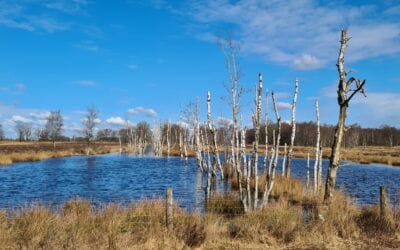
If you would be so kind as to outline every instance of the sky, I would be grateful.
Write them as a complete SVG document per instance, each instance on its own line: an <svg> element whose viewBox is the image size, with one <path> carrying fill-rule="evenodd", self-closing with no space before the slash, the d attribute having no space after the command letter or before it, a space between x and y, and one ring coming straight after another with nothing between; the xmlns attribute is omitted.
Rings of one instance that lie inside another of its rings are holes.
<svg viewBox="0 0 400 250"><path fill-rule="evenodd" d="M117 128L124 126L126 118L134 123L144 120L151 123L162 121L179 121L183 109L198 96L204 118L207 91L212 92L212 117L231 117L225 85L228 80L223 52L217 43L218 38L232 34L240 48L238 59L241 75L240 83L246 90L241 105L244 123L250 125L255 85L260 71L263 75L265 89L276 92L280 110L285 121L290 119L290 105L293 95L295 78L299 78L299 93L297 111L297 121L315 121L314 101L317 97L320 103L321 123L336 124L338 107L336 97L338 77L336 66L341 29L346 27L351 38L346 55L346 69L352 71L351 76L366 80L365 89L368 97L356 96L350 104L347 124L357 123L365 127L377 127L386 124L400 128L400 2L395 0L370 1L258 0L169 1L157 0L142 1L128 0L103 1L87 0L0 0L0 121L9 137L15 136L13 126L20 121L31 123L35 129L45 124L49 111L61 110L65 121L65 134L78 135L86 108L93 105L98 109L100 116L99 128Z"/></svg>

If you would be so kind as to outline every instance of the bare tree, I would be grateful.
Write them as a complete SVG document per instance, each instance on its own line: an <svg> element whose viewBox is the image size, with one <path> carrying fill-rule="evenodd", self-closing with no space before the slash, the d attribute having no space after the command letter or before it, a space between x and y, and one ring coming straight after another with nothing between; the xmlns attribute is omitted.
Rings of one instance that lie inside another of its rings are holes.
<svg viewBox="0 0 400 250"><path fill-rule="evenodd" d="M169 121L168 120L167 127L166 135L167 147L167 155L168 159L170 157L171 141L170 136L171 138L171 125Z"/></svg>
<svg viewBox="0 0 400 250"><path fill-rule="evenodd" d="M94 106L90 106L87 108L87 112L84 118L83 119L83 134L87 142L88 146L89 146L95 135L95 128L96 126L99 122L99 115L97 110Z"/></svg>
<svg viewBox="0 0 400 250"><path fill-rule="evenodd" d="M265 136L265 146L264 159L263 166L265 173L267 170L268 152L268 90L266 91L265 106L265 132L264 130Z"/></svg>
<svg viewBox="0 0 400 250"><path fill-rule="evenodd" d="M211 114L211 94L208 90L207 97L207 126L210 133L212 142L211 147L213 156L212 169L213 173L213 177L216 177L217 173L217 165L220 172L221 179L223 179L223 171L220 160L218 147L217 138L217 132L215 127L212 121Z"/></svg>
<svg viewBox="0 0 400 250"><path fill-rule="evenodd" d="M5 139L5 135L4 130L2 124L0 124L0 141Z"/></svg>
<svg viewBox="0 0 400 250"><path fill-rule="evenodd" d="M232 163L232 167L236 172L235 164L240 164L239 147L238 115L240 106L240 100L242 96L243 92L243 88L239 85L240 76L239 69L237 61L237 56L239 48L231 35L224 39L220 39L219 44L223 51L225 57L227 73L228 73L229 83L225 85L226 89L230 96L230 103L232 111L232 134L231 143Z"/></svg>
<svg viewBox="0 0 400 250"><path fill-rule="evenodd" d="M252 168L251 172L254 177L254 184L255 188L254 189L253 208L256 209L258 205L258 150L260 135L261 118L262 106L262 96L263 82L261 73L259 73L259 82L255 92L255 98L254 102L255 108L252 119L253 121L253 127L255 131L255 139L253 143Z"/></svg>
<svg viewBox="0 0 400 250"><path fill-rule="evenodd" d="M362 81L358 79L353 77L346 79L348 72L345 71L344 66L344 61L345 53L347 46L347 42L351 39L347 37L347 30L343 29L341 32L341 44L338 58L337 67L339 75L338 92L337 90L338 95L339 115L338 122L336 128L335 135L332 147L330 160L328 172L326 181L324 199L324 203L329 203L331 199L333 190L335 186L336 180L337 170L339 166L340 162L340 151L342 142L346 129L345 124L347 113L347 109L351 100L355 95L355 94L360 93L366 96L363 87L365 83L365 80ZM355 83L355 87L352 90L351 86Z"/></svg>
<svg viewBox="0 0 400 250"><path fill-rule="evenodd" d="M17 134L19 141L26 141L31 139L32 131L32 126L30 123L24 122L16 122L15 127L16 128L14 128Z"/></svg>
<svg viewBox="0 0 400 250"><path fill-rule="evenodd" d="M59 111L54 111L50 112L49 117L48 115L47 121L45 126L45 130L48 136L51 140L53 144L53 150L55 150L55 143L56 139L62 136L64 123L63 118L60 111L58 110Z"/></svg>
<svg viewBox="0 0 400 250"><path fill-rule="evenodd" d="M309 151L307 154L307 177L306 186L307 190L309 188L310 178L310 162Z"/></svg>
<svg viewBox="0 0 400 250"><path fill-rule="evenodd" d="M295 91L293 99L292 107L292 111L291 128L292 126L291 138L289 148L287 154L287 161L285 167L286 172L285 176L290 177L291 173L291 160L293 156L293 149L296 132L296 110L298 91L298 80L296 77L295 84Z"/></svg>
<svg viewBox="0 0 400 250"><path fill-rule="evenodd" d="M318 99L316 99L315 103L315 107L317 123L317 132L316 149L316 153L314 165L314 192L317 193L319 189L319 171L320 151L321 147L320 146L320 140L321 142L320 135L320 117L319 110Z"/></svg>
<svg viewBox="0 0 400 250"><path fill-rule="evenodd" d="M276 140L275 139L275 130L273 133L273 146L271 152L271 158L268 171L267 173L265 187L263 197L263 205L267 205L269 197L272 192L274 186L275 180L275 175L278 162L279 150L280 141L281 135L281 118L278 111L277 104L274 92L272 92L272 98L274 109L275 115L277 120L277 124L278 130Z"/></svg>

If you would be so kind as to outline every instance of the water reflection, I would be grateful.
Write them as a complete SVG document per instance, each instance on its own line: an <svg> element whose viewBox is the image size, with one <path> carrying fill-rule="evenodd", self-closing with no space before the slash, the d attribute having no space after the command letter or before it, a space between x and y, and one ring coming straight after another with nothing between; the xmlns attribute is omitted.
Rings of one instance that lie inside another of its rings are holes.
<svg viewBox="0 0 400 250"><path fill-rule="evenodd" d="M164 197L166 187L172 187L174 191L174 197L182 206L190 210L204 207L204 188L206 184L206 178L202 178L202 173L197 169L195 159L190 158L186 160L178 157L164 158L140 157L127 155L111 154L110 155L53 159L31 163L18 163L8 167L0 168L0 207L19 207L31 202L40 202L45 204L56 205L61 204L70 199L76 197L88 199L97 204L107 202L125 203L140 199ZM379 185L384 185L388 186L390 196L393 201L398 203L400 186L400 168L391 167L380 165L368 165L352 164L339 169L337 180L337 186L353 198L360 204L372 204L377 202ZM292 163L292 176L306 181L306 161L302 159L294 159ZM218 191L227 191L229 186L226 180L221 182L218 176L217 187ZM323 175L326 175L328 161L323 161ZM262 173L262 159L260 158L260 173ZM279 166L277 174L280 174L281 160ZM310 180L314 171L310 170ZM313 166L312 159L309 164Z"/></svg>

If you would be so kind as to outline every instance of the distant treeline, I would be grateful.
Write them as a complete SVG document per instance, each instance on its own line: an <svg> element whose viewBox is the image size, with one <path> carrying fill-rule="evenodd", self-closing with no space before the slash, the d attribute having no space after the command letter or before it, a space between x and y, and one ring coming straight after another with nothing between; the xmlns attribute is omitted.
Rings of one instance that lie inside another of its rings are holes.
<svg viewBox="0 0 400 250"><path fill-rule="evenodd" d="M400 129L390 126L384 125L378 128L362 128L360 125L354 124L349 126L344 139L345 147L370 146L400 146ZM143 121L133 126L120 129L115 129L107 128L98 130L94 139L100 141L118 142L120 138L123 143L128 142L133 135L143 139L148 142L151 142L153 135L152 126L148 123ZM315 122L298 122L297 124L295 145L300 146L316 146L316 126ZM184 127L178 124L170 124L170 139L173 146L179 144L181 133L189 145L193 140L193 136L190 129ZM321 125L321 142L323 147L329 147L332 145L335 131L335 126L331 125ZM225 123L219 126L217 132L219 145L225 145L229 147L232 127ZM20 136L18 140L27 140L50 141L48 134L41 131L25 131L26 136ZM282 123L281 141L282 145L285 143L289 144L291 132L290 124ZM68 137L63 135L57 137L57 141L82 141L87 140L82 136L78 136ZM254 129L246 129L246 143L251 144L254 140ZM273 132L276 128L276 124L270 123L268 127L269 145L272 141ZM265 144L265 125L262 125L260 133L260 144ZM167 130L167 123L161 124L161 133L163 138L166 138ZM0 124L0 140L6 140L3 130ZM202 130L207 135L206 129L204 127Z"/></svg>
<svg viewBox="0 0 400 250"><path fill-rule="evenodd" d="M400 129L388 125L384 125L379 128L362 128L359 124L354 124L349 126L344 138L344 147L371 146L400 146ZM316 122L298 122L296 125L296 130L295 145L302 146L316 146L317 131ZM321 125L321 143L323 147L329 147L332 145L335 133L335 125ZM283 145L285 143L290 144L291 128L290 124L282 123L281 141ZM254 139L254 133L253 129L248 129L246 135L247 135L246 139L247 143L251 143ZM269 143L271 143L273 130L277 128L275 124L271 124L268 129L269 137ZM261 130L261 134L260 143L265 144L265 125Z"/></svg>

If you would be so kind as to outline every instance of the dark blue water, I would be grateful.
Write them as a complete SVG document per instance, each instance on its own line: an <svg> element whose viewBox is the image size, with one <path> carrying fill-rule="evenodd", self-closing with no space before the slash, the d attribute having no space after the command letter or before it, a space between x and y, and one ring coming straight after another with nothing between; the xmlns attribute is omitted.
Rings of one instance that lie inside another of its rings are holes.
<svg viewBox="0 0 400 250"><path fill-rule="evenodd" d="M73 157L54 159L30 163L19 163L0 168L0 208L11 208L24 206L33 203L39 203L52 206L56 206L76 197L87 199L96 204L115 202L123 204L137 200L164 197L166 187L173 187L175 200L179 202L181 206L190 210L203 208L205 179L197 168L195 159L165 158L139 157L115 154L110 155ZM400 188L400 168L377 165L368 165L352 164L339 169L336 186L355 199L358 204L375 204L378 199L378 190L380 185L386 185L394 201L395 194ZM294 159L292 163L292 176L306 180L306 162L302 159ZM218 189L223 191L227 189L228 184L218 183ZM328 162L324 160L323 167L323 176L325 176ZM310 180L312 184L313 172L310 168ZM314 166L312 160L310 166Z"/></svg>

